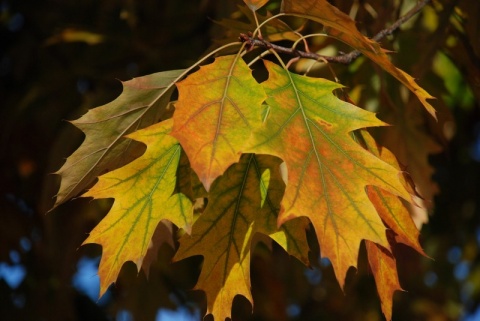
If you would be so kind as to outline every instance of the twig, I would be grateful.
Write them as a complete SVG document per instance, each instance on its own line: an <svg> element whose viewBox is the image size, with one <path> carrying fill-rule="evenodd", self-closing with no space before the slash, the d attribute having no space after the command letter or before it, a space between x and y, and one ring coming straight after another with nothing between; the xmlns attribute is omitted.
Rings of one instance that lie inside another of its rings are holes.
<svg viewBox="0 0 480 321"><path fill-rule="evenodd" d="M317 60L325 60L331 63L349 64L361 55L361 51L355 50L351 51L350 53L332 57L318 54L285 47L274 44L266 40L261 37L253 38L251 34L247 34L241 33L239 37L241 42L246 42L251 48L256 47L263 47L268 49L272 49L279 53L287 54L299 57ZM419 3L403 16L396 21L389 27L382 30L375 35L372 39L377 42L385 37L394 33L400 26L411 18L420 11L425 6L432 0L421 0Z"/></svg>

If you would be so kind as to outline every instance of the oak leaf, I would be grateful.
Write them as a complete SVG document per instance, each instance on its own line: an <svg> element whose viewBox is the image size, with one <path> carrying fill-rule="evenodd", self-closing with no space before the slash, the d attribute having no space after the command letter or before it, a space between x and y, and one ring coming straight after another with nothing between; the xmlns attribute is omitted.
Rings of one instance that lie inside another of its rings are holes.
<svg viewBox="0 0 480 321"><path fill-rule="evenodd" d="M77 120L71 122L85 133L85 139L81 145L67 160L60 170L55 173L61 175L61 183L54 207L55 207L78 195L94 181L98 175L120 167L130 162L141 154L142 150L141 146L124 136L134 131L156 123L164 112L174 89L174 82L184 70L173 70L136 78L123 83L123 91L117 99L105 105L90 110Z"/></svg>
<svg viewBox="0 0 480 321"><path fill-rule="evenodd" d="M390 252L378 245L370 241L366 241L366 248L369 262L375 281L380 299L381 307L383 313L387 321L392 319L393 296L395 291L401 291L402 289L399 282L395 258Z"/></svg>
<svg viewBox="0 0 480 321"><path fill-rule="evenodd" d="M230 317L233 299L237 295L243 295L253 304L250 289L250 257L256 232L267 235L278 243L289 253L307 264L308 247L305 232L308 221L304 219L294 220L277 229L277 216L284 187L279 171L280 160L272 156L247 154L242 156L240 162L231 166L224 175L218 178L212 185L207 207L194 224L191 235L184 235L180 240L180 246L174 259L178 260L201 254L204 258L202 271L195 289L205 290L207 298L207 314L213 314L215 320L223 320ZM265 175L266 170L270 173Z"/></svg>
<svg viewBox="0 0 480 321"><path fill-rule="evenodd" d="M177 141L169 135L172 125L172 120L167 120L131 134L127 137L145 143L148 147L143 155L127 165L99 177L99 181L82 197L105 198L115 198L114 203L108 214L92 231L83 244L96 243L101 245L103 249L99 270L100 282L100 296L104 294L110 284L115 281L123 264L128 261L133 261L140 270L156 227L160 221L167 220L189 232L193 217L193 210L191 201L184 195L179 193L174 193L177 178L176 174L181 152L181 148Z"/></svg>
<svg viewBox="0 0 480 321"><path fill-rule="evenodd" d="M386 226L393 230L395 237L395 242L406 244L414 249L421 254L425 255L418 240L420 233L411 216L406 205L396 196L384 190L380 189L376 186L367 186L367 193L369 197ZM393 153L385 147L378 145L370 134L365 129L355 133L355 138L360 140L360 144L375 156L389 164L400 172L401 170L399 162ZM400 178L404 186L409 189L409 194L414 194L413 184L406 178L410 176L405 172Z"/></svg>
<svg viewBox="0 0 480 321"><path fill-rule="evenodd" d="M295 217L307 216L314 226L321 249L321 256L330 258L338 280L343 289L345 275L350 266L356 266L360 242L364 239L372 241L388 249L389 245L385 233L385 227L364 189L372 185L409 200L410 195L401 181L399 171L368 152L353 140L351 132L360 128L385 125L374 114L337 99L331 92L341 86L336 83L294 74L268 61L264 61L270 77L262 84L268 95L266 102L270 108L269 116L263 126L254 132L248 152L273 155L279 157L285 161L288 173L288 180L278 223L283 223Z"/></svg>
<svg viewBox="0 0 480 321"><path fill-rule="evenodd" d="M172 134L180 143L188 156L192 167L208 191L213 180L224 173L229 166L239 160L241 151L253 128L257 127L261 122L261 105L266 96L262 88L252 76L251 71L239 55L231 55L217 58L212 64L202 66L199 70L177 84L179 92L179 99L175 105L176 109L173 117L174 123Z"/></svg>
<svg viewBox="0 0 480 321"><path fill-rule="evenodd" d="M195 181L188 159L182 149L177 168L176 181L176 185L173 193L178 197L183 194L191 201L189 202L182 197L183 202L179 202L180 209L180 213L192 212L192 204L194 204L196 198L193 190L192 181ZM142 262L142 269L148 278L150 271L150 267L157 259L158 252L161 245L168 244L172 249L176 249L175 240L177 239L173 229L173 225L171 221L162 220L158 225L150 242L147 253ZM190 228L185 229L189 232ZM186 208L182 207L186 204Z"/></svg>
<svg viewBox="0 0 480 321"><path fill-rule="evenodd" d="M411 247L421 254L426 256L419 242L419 232L406 206L398 197L375 186L367 186L367 192L369 197L386 226L391 229L389 240L390 246L398 243L402 243ZM380 246L369 241L366 241L366 246L369 264L377 286L377 290L380 298L382 310L387 320L391 320L392 313L393 297L394 292L402 289L399 283L395 257L388 251ZM355 137L359 140L361 145L374 155L400 171L400 166L395 156L387 149L378 145L370 134L366 130L362 130L356 133ZM405 178L403 185L408 186L408 183Z"/></svg>
<svg viewBox="0 0 480 321"><path fill-rule="evenodd" d="M416 95L426 109L432 116L436 118L436 112L432 105L426 100L434 98L415 82L414 78L394 65L389 59L386 51L376 42L365 37L357 28L354 20L334 6L328 3L327 0L304 0L300 1L292 0L283 0L282 5L282 12L299 16L310 20L319 22L325 26L329 34L354 48L362 53L380 66L403 84Z"/></svg>

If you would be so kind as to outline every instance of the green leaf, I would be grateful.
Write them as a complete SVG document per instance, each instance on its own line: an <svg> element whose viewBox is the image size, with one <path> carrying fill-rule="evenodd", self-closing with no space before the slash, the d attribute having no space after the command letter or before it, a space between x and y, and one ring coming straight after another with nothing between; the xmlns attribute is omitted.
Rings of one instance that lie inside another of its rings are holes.
<svg viewBox="0 0 480 321"><path fill-rule="evenodd" d="M173 70L154 74L133 79L123 83L123 91L117 99L105 105L90 110L79 119L71 122L85 133L85 140L81 145L67 160L60 170L55 173L61 175L61 183L54 208L80 193L91 184L97 176L125 165L141 155L143 149L141 145L124 136L139 129L144 128L157 122L165 111L174 88L174 82L184 70Z"/></svg>
<svg viewBox="0 0 480 321"><path fill-rule="evenodd" d="M371 185L377 186L405 199L411 198L399 178L399 171L365 150L352 139L351 132L360 128L385 125L374 114L342 101L335 97L332 92L341 86L327 80L296 75L268 61L264 61L270 76L263 84L268 96L266 103L270 106L270 114L263 127L254 132L250 146L245 152L275 155L285 161L288 173L288 182L278 222L283 223L293 218L303 216L308 217L314 226L321 249L322 257L328 257L331 261L339 282L343 288L346 273L350 266L356 266L359 247L362 240L367 239L389 248L385 233L385 227L365 191L366 186Z"/></svg>

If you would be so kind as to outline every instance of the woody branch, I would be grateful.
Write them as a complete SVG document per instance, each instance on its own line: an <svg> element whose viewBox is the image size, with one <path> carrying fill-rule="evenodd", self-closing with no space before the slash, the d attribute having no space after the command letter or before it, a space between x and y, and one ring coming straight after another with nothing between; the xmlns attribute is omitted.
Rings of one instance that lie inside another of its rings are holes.
<svg viewBox="0 0 480 321"><path fill-rule="evenodd" d="M323 60L332 63L349 64L360 56L361 52L357 50L354 50L349 53L336 56L327 56L311 52L299 50L294 48L290 48L274 44L260 37L254 37L250 34L241 33L239 37L240 41L248 43L249 46L254 47L261 47L274 50L277 52L299 57L317 60ZM404 15L397 20L389 27L382 30L375 35L372 39L377 42L385 37L394 33L400 26L411 18L420 11L421 11L424 6L428 4L431 0L422 0L414 7Z"/></svg>

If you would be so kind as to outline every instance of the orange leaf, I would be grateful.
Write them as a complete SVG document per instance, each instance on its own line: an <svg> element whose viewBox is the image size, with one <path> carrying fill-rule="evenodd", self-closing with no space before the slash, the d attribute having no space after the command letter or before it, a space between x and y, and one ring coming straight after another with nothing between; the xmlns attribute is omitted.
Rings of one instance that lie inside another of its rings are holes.
<svg viewBox="0 0 480 321"><path fill-rule="evenodd" d="M374 205L378 213L386 225L394 231L396 242L403 243L413 248L424 256L425 254L419 243L419 232L406 206L398 197L375 186L368 186L367 189L368 196ZM400 167L396 158L389 150L383 147L379 147L370 134L365 130L361 130L359 134L366 149L376 156L400 171ZM403 179L403 185L407 187L408 183ZM412 189L411 193L414 193Z"/></svg>
<svg viewBox="0 0 480 321"><path fill-rule="evenodd" d="M368 256L368 260L376 283L378 293L380 298L382 311L387 321L392 320L392 314L393 296L395 291L402 290L401 286L400 286L397 272L395 259L391 253L373 242L366 241L366 247Z"/></svg>
<svg viewBox="0 0 480 321"><path fill-rule="evenodd" d="M419 232L407 208L398 197L380 189L375 186L367 186L367 192L370 199L374 205L385 224L393 230L393 236L389 242L398 243L403 243L413 248L421 254L426 256L418 241L419 236ZM382 310L387 320L391 320L393 295L395 291L402 290L399 283L395 259L392 254L385 249L367 240L366 245L369 263L373 273L381 303ZM361 141L365 148L375 155L394 167L400 169L397 159L388 149L378 146L369 133L364 129L355 134ZM407 186L407 181L403 183Z"/></svg>
<svg viewBox="0 0 480 321"><path fill-rule="evenodd" d="M222 174L232 164L239 160L241 150L250 135L252 129L261 123L261 105L265 98L265 94L261 87L252 76L251 71L242 59L236 55L218 57L214 63L202 67L183 81L177 84L179 91L179 97L174 115L174 124L172 135L178 139L189 158L191 165L208 191L213 180Z"/></svg>
<svg viewBox="0 0 480 321"><path fill-rule="evenodd" d="M333 96L332 91L340 87L337 83L293 74L270 62L265 61L269 76L268 80L262 83L269 97L266 101L271 108L269 117L263 126L253 134L251 147L246 151L277 156L285 161L288 172L288 182L282 204L282 211L279 218L280 224L298 216L307 216L314 226L321 249L322 257L327 257L331 260L338 280L342 287L347 270L351 266L356 266L360 242L364 239L370 240L383 246L389 248L385 233L385 227L377 213L365 190L366 186L373 185L406 199L411 198L399 178L399 171L376 157L364 149L352 139L350 132L360 128L385 125L374 114L342 101Z"/></svg>
<svg viewBox="0 0 480 321"><path fill-rule="evenodd" d="M398 197L373 186L370 186L366 188L370 199L375 206L380 216L387 226L391 228L396 233L395 238L397 242L405 244L413 248L424 256L425 254L418 240L420 234L407 208Z"/></svg>
<svg viewBox="0 0 480 321"><path fill-rule="evenodd" d="M426 100L434 98L416 83L412 77L403 71L395 67L388 57L385 50L381 48L378 43L369 39L362 34L357 28L354 21L347 15L329 3L325 0L304 0L300 1L294 0L284 0L282 3L282 11L286 13L296 15L311 20L316 21L324 25L330 35L349 45L353 48L361 52L389 73L403 84L416 95L426 109L432 116L436 118L436 111Z"/></svg>

